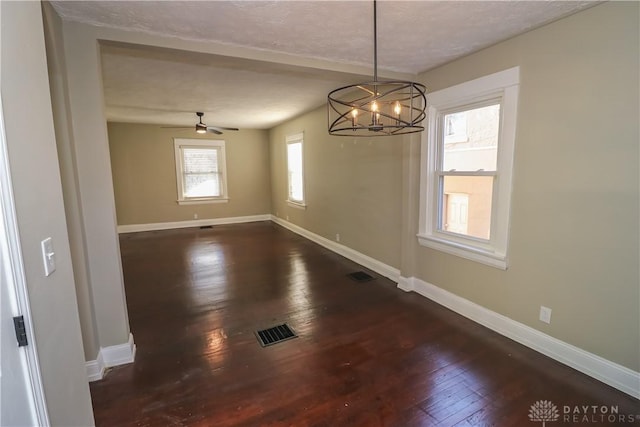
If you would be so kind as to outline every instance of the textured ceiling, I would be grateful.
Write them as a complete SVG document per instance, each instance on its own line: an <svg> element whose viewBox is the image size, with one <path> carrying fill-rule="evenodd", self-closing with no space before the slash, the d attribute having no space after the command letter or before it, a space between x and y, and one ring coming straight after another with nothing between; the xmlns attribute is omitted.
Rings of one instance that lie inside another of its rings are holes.
<svg viewBox="0 0 640 427"><path fill-rule="evenodd" d="M192 123L195 118L194 111L205 111L208 124L249 128L267 128L323 104L330 89L354 82L355 75L313 68L205 54L198 54L140 46L111 44L103 46L103 69L108 120L154 123ZM264 54L285 54L301 58L372 67L373 55L372 3L367 1L106 1L53 1L53 6L62 19L94 25L253 49ZM378 6L378 68L414 75L596 4L588 1L379 1Z"/></svg>
<svg viewBox="0 0 640 427"><path fill-rule="evenodd" d="M107 44L102 46L103 79L108 119L112 121L177 124L196 123L195 111L206 111L203 121L207 124L234 127L267 129L283 121L315 108L325 102L327 93L346 82L355 83L363 78L329 71L199 53L126 45Z"/></svg>

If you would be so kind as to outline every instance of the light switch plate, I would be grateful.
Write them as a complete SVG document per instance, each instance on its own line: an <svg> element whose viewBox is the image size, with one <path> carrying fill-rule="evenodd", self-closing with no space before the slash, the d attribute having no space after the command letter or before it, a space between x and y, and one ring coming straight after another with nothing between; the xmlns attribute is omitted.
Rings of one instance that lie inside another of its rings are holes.
<svg viewBox="0 0 640 427"><path fill-rule="evenodd" d="M45 277L51 275L56 269L55 252L53 246L52 239L53 238L49 237L42 241L41 242L41 248L44 266Z"/></svg>

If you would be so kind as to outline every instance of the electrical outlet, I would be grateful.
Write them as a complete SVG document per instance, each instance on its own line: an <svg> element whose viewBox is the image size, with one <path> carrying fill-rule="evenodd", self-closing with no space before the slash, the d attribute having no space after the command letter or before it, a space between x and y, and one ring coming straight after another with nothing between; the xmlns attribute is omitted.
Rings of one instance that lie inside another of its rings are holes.
<svg viewBox="0 0 640 427"><path fill-rule="evenodd" d="M289 217L287 214L286 219L288 221L289 221Z"/></svg>
<svg viewBox="0 0 640 427"><path fill-rule="evenodd" d="M198 214L196 213L194 213L193 217L195 218L193 219L198 219Z"/></svg>
<svg viewBox="0 0 640 427"><path fill-rule="evenodd" d="M340 235L338 232L335 237L336 242L340 242Z"/></svg>
<svg viewBox="0 0 640 427"><path fill-rule="evenodd" d="M550 324L551 320L552 309L544 306L540 306L540 312L539 317L540 321Z"/></svg>

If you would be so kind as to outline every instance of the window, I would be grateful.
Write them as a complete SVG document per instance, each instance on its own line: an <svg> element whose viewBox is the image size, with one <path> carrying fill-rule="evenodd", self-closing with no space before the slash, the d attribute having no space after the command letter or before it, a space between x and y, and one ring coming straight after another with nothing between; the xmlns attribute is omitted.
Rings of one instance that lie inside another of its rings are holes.
<svg viewBox="0 0 640 427"><path fill-rule="evenodd" d="M303 158L303 133L293 135L286 137L287 157L288 183L288 197L287 202L296 207L305 207L304 191Z"/></svg>
<svg viewBox="0 0 640 427"><path fill-rule="evenodd" d="M221 140L179 139L174 139L178 196L178 204L187 204L227 202L225 147L225 142Z"/></svg>
<svg viewBox="0 0 640 427"><path fill-rule="evenodd" d="M422 144L420 219L418 238L422 245L503 269L508 268L507 251L510 209L511 180L515 137L516 114L519 83L519 67L504 71L432 93L429 98L428 132L424 132Z"/></svg>

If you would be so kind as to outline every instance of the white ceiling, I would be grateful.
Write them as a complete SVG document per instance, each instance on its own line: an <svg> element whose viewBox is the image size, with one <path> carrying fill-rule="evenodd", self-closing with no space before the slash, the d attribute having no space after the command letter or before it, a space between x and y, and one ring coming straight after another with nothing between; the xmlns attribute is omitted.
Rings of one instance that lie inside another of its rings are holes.
<svg viewBox="0 0 640 427"><path fill-rule="evenodd" d="M257 51L270 62L234 57L122 44L104 44L102 50L103 73L107 119L113 121L170 124L194 124L196 111L206 111L205 123L233 127L266 129L321 105L331 89L371 77L330 70L335 67L321 67L322 62L373 68L373 6L367 1L52 1L54 8L64 20L212 43ZM596 4L590 1L381 1L378 5L378 60L380 69L398 73L417 74ZM278 64L282 54L310 60L310 67Z"/></svg>

